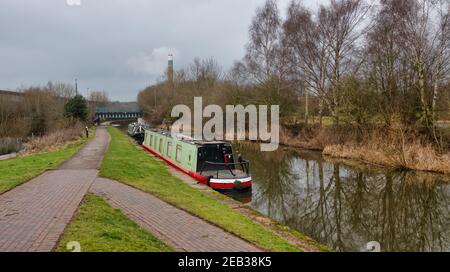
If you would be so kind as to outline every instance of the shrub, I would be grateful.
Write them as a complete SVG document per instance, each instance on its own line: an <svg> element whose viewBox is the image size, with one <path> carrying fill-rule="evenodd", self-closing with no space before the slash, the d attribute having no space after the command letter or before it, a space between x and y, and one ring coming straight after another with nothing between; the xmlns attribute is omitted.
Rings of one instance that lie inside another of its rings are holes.
<svg viewBox="0 0 450 272"><path fill-rule="evenodd" d="M87 104L85 99L84 97L80 95L76 95L76 96L70 99L65 106L64 112L64 116L68 118L78 119L78 120L82 121L86 121L88 114Z"/></svg>
<svg viewBox="0 0 450 272"><path fill-rule="evenodd" d="M8 138L4 138L0 139L0 155L8 154L11 153L15 152L19 152L22 148L23 147L22 142L20 139Z"/></svg>
<svg viewBox="0 0 450 272"><path fill-rule="evenodd" d="M65 144L67 142L79 139L83 135L84 131L84 126L80 123L76 123L75 125L69 128L59 130L45 135L40 137L33 137L27 141L26 146L28 152L37 152L50 149L56 146Z"/></svg>

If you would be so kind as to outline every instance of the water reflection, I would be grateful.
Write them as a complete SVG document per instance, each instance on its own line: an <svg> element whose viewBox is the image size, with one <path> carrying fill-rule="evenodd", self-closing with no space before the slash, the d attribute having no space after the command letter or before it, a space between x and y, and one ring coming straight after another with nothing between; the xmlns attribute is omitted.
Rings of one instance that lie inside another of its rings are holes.
<svg viewBox="0 0 450 272"><path fill-rule="evenodd" d="M252 202L252 191L250 188L249 190L241 191L234 190L230 190L218 191L221 193L227 196L237 200L241 202L242 203L247 204Z"/></svg>
<svg viewBox="0 0 450 272"><path fill-rule="evenodd" d="M353 251L364 250L366 243L370 241L379 241L383 251L450 251L449 209L450 197L450 186L449 177L418 172L388 172L378 169L352 167L336 162L325 161L319 153L293 151L261 152L254 145L243 145L239 148L244 157L251 161L253 184L252 207L276 220L299 230L339 251Z"/></svg>

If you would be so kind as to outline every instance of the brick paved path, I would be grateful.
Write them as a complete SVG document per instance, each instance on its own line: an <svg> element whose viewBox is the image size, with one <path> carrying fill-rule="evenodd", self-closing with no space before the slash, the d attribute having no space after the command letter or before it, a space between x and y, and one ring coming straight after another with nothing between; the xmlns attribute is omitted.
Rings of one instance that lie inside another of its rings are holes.
<svg viewBox="0 0 450 272"><path fill-rule="evenodd" d="M97 131L94 139L89 143L76 155L65 163L57 170L47 172L10 191L0 195L0 251L51 251L56 245L60 236L63 232L98 173L97 169L109 141L109 135L105 129L100 127Z"/></svg>
<svg viewBox="0 0 450 272"><path fill-rule="evenodd" d="M97 178L91 188L92 192L105 198L112 207L118 208L138 224L142 227L148 230L161 240L172 247L176 251L201 252L236 252L240 251L247 252L256 252L261 250L247 242L233 235L190 214L164 202L157 198L151 195L118 182L102 178Z"/></svg>

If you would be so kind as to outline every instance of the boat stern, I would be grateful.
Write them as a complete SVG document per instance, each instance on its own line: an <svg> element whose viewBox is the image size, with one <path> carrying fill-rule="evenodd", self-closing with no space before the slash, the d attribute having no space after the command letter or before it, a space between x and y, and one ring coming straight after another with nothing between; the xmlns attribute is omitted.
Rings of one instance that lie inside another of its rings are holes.
<svg viewBox="0 0 450 272"><path fill-rule="evenodd" d="M251 188L252 184L252 178L250 175L249 177L239 178L211 178L209 181L209 186L214 189L219 190L247 190Z"/></svg>

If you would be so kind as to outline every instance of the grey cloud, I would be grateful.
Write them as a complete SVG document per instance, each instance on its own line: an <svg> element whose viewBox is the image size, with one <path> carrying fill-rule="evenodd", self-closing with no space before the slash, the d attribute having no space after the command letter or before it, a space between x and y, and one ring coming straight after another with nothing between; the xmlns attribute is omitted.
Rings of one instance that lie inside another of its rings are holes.
<svg viewBox="0 0 450 272"><path fill-rule="evenodd" d="M81 6L68 6L65 0L1 0L0 5L0 88L13 90L20 86L44 84L49 80L71 82L78 77L81 90L88 88L108 91L112 99L126 101L134 100L139 90L156 81L164 72L168 51L175 53L175 68L185 67L194 57L213 57L227 69L233 61L243 57L248 28L257 6L262 4L265 0L94 0L81 0ZM290 0L280 0L280 8L284 10Z"/></svg>

